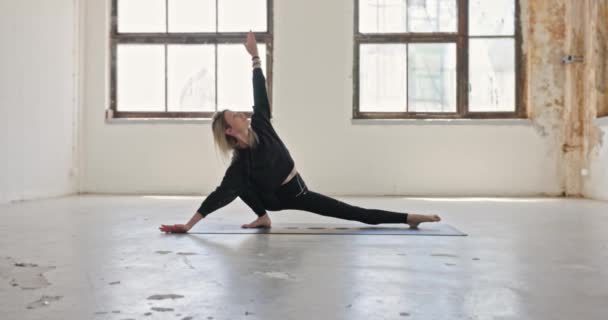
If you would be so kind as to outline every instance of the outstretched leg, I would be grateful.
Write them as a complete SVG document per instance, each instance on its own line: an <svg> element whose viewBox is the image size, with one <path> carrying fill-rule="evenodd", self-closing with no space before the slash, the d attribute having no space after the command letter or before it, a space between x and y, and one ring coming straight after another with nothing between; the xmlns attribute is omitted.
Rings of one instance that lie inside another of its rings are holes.
<svg viewBox="0 0 608 320"><path fill-rule="evenodd" d="M374 225L379 224L408 224L412 229L416 229L420 223L427 222L436 222L441 220L439 216L435 215L427 215L402 213L376 209L369 209L351 205L316 192L308 191L306 193L294 198L286 204L285 209L294 209L307 211L322 215L341 219L352 220Z"/></svg>
<svg viewBox="0 0 608 320"><path fill-rule="evenodd" d="M307 211L322 215L341 219L357 221L364 223L373 225L385 223L398 223L402 224L407 222L408 214L375 209L368 209L355 206L349 204L313 191L307 191L306 193L291 199L286 199L284 206L285 209L293 209Z"/></svg>
<svg viewBox="0 0 608 320"><path fill-rule="evenodd" d="M438 215L426 215L402 213L376 209L369 209L351 205L319 193L308 190L306 185L298 173L285 187L281 188L277 194L281 201L281 205L283 209L293 209L307 211L322 215L341 219L358 221L363 223L375 225L378 224L408 224L412 228L417 228L420 223L441 221Z"/></svg>

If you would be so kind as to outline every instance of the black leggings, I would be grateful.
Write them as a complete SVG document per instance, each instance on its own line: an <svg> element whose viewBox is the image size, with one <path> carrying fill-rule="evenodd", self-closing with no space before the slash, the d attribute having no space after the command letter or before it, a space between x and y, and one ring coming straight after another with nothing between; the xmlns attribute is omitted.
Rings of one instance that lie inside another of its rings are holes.
<svg viewBox="0 0 608 320"><path fill-rule="evenodd" d="M281 186L273 193L259 193L255 190L251 189L239 197L260 216L264 214L266 210L260 210L261 208L255 208L256 204L263 203L264 209L275 211L290 209L307 211L321 215L342 219L358 221L363 223L370 224L405 223L407 219L407 213L402 213L373 209L368 209L355 206L309 190L298 172L287 184ZM261 201L253 201L253 199L258 199Z"/></svg>

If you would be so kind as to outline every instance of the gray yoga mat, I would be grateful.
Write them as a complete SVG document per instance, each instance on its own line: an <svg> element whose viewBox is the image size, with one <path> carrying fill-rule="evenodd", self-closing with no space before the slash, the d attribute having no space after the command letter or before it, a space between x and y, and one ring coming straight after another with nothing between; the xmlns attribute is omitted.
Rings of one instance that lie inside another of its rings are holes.
<svg viewBox="0 0 608 320"><path fill-rule="evenodd" d="M331 224L324 224L296 223L288 224L284 223L278 224L273 224L272 228L254 229L244 229L238 225L218 224L210 223L196 228L196 232L188 232L191 234L300 234L345 235L412 235L435 236L466 236L468 235L451 226L443 223L432 223L421 224L418 229L410 229L406 226L362 226Z"/></svg>

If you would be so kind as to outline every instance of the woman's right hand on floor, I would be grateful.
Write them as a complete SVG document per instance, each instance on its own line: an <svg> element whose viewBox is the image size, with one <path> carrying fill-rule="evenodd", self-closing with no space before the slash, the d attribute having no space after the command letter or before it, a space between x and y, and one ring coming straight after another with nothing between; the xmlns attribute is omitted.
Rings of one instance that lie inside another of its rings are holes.
<svg viewBox="0 0 608 320"><path fill-rule="evenodd" d="M186 233L189 231L189 227L187 225L181 224L176 224L172 225L162 225L158 228L163 232L168 233Z"/></svg>

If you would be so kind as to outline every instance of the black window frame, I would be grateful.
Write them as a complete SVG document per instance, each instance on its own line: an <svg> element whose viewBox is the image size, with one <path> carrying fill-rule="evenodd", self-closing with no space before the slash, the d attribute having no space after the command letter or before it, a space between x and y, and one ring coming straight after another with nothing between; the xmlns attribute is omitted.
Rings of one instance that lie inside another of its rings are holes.
<svg viewBox="0 0 608 320"><path fill-rule="evenodd" d="M144 32L140 33L118 33L118 0L111 0L111 22L109 43L110 57L109 66L110 84L109 89L110 100L109 107L106 111L106 119L121 118L152 118L156 119L179 118L211 118L216 111L195 112L167 111L167 45L176 44L215 44L216 62L217 67L217 44L243 44L248 32L204 32L182 33L168 32L168 0L165 0L166 28L167 32L157 33ZM117 49L119 44L165 44L165 111L117 111ZM270 106L272 106L272 82L273 74L272 70L273 52L273 0L266 0L267 9L266 20L267 32L254 32L258 44L266 44L265 71ZM215 76L216 98L217 102L217 76ZM252 111L245 111L246 116L251 117ZM218 0L216 0L216 31L217 29L217 4Z"/></svg>
<svg viewBox="0 0 608 320"><path fill-rule="evenodd" d="M524 91L525 81L525 71L523 58L520 12L520 0L515 0L515 11L514 21L515 25L514 36L468 36L468 18L469 0L457 0L458 19L456 32L402 33L372 33L364 34L359 32L359 4L360 0L354 0L353 83L353 119L484 119L527 118L526 105L522 95ZM360 85L359 80L360 54L360 44L383 44L386 43L394 43L398 44L413 43L456 43L456 100L457 104L456 112L363 112L359 110ZM469 67L468 62L469 38L514 38L515 46L515 111L509 112L497 112L493 111L477 112L468 111L468 99Z"/></svg>

